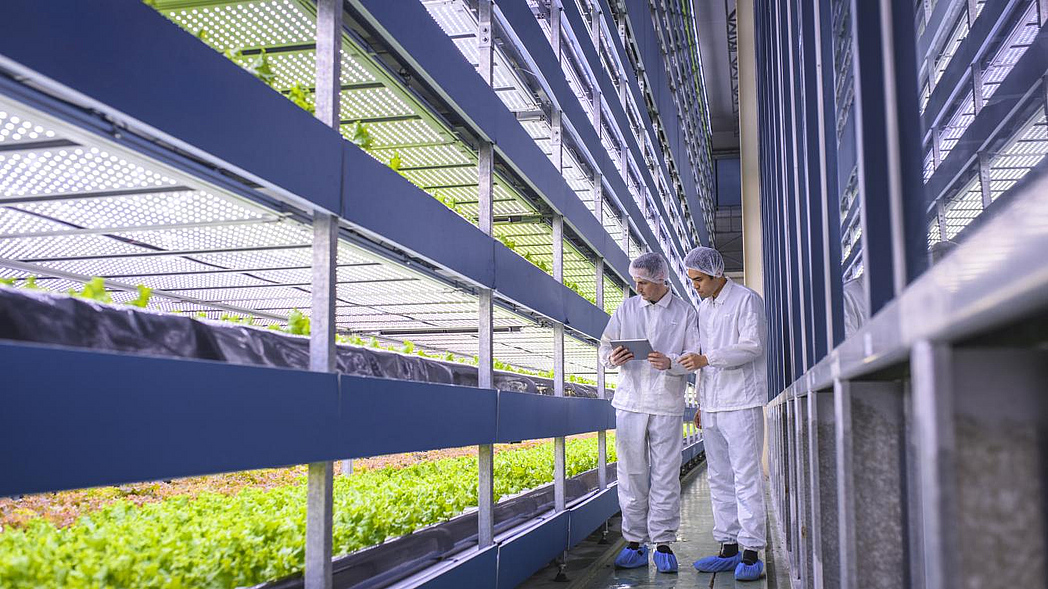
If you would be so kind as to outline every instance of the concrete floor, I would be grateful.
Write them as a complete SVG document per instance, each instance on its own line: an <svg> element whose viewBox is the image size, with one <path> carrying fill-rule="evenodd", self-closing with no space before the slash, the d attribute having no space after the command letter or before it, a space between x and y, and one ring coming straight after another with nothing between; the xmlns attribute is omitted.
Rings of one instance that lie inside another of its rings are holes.
<svg viewBox="0 0 1048 589"><path fill-rule="evenodd" d="M570 589L691 588L785 589L790 587L789 577L776 567L776 552L773 547L770 558L762 554L771 578L766 575L760 581L744 583L735 581L732 573L707 574L697 572L692 565L695 560L716 553L720 548L711 535L713 521L705 464L701 464L682 480L681 527L678 533L678 542L672 546L678 558L680 570L678 574L660 574L652 563L647 569L616 570L612 560L624 544L619 531L618 516L609 522L609 531L605 544L598 543L601 534L597 534L570 551L564 570L567 580L555 581L558 570L555 566L547 567L520 586L529 589ZM769 518L769 541L779 537Z"/></svg>

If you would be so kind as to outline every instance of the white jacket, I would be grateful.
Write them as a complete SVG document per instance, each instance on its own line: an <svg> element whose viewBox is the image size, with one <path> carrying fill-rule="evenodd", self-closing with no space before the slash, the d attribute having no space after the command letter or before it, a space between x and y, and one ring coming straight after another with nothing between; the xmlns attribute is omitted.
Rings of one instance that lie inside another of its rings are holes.
<svg viewBox="0 0 1048 589"><path fill-rule="evenodd" d="M649 303L639 296L630 297L615 311L603 333L599 350L600 361L608 368L614 368L610 362L612 340L647 339L655 351L663 353L672 360L671 368L664 371L657 370L644 358L637 358L620 367L619 381L612 404L615 408L627 411L657 415L679 416L684 414L684 393L686 388L688 371L677 362L685 353L698 353L699 343L695 310L690 304L669 292L655 304Z"/></svg>
<svg viewBox="0 0 1048 589"><path fill-rule="evenodd" d="M708 358L709 366L702 369L699 387L699 405L703 412L727 411L764 406L768 400L766 348L767 326L764 304L759 295L729 278L717 297L704 298L699 307L699 330L702 353Z"/></svg>

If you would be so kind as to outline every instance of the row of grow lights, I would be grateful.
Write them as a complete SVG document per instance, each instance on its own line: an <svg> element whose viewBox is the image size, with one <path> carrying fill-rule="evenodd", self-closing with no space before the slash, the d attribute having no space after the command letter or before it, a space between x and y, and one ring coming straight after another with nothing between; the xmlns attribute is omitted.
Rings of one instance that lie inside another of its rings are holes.
<svg viewBox="0 0 1048 589"><path fill-rule="evenodd" d="M340 113L343 134L380 161L397 168L404 177L472 222L476 219L478 166L476 153L393 74L368 56L368 51L347 34L343 34ZM224 53L249 70L257 69L262 55L271 78L266 80L277 91L311 104L315 73L314 5L300 0L261 0L246 2L220 2L173 0L156 0L157 10L216 50ZM552 269L552 228L546 220L521 224L508 221L495 224L495 235L521 255L545 269ZM536 218L540 210L496 172L493 207L496 219ZM565 282L591 301L595 300L595 264L569 241L565 245ZM532 104L512 69L497 56L494 68L498 95L518 105Z"/></svg>
<svg viewBox="0 0 1048 589"><path fill-rule="evenodd" d="M282 324L295 309L308 314L310 307L312 229L302 215L278 212L244 195L233 193L0 96L0 127L9 130L0 143L0 278L36 279L36 287L60 293L79 288L93 277L102 277L116 305L136 299L138 284L154 289L147 307L159 312L177 312L216 320L227 314L250 320L259 327ZM477 354L478 301L475 296L396 262L364 244L341 240L338 251L336 325L340 333L373 336L385 342L412 341L422 349L469 358ZM539 371L552 370L553 330L505 308L495 307L495 357L513 365ZM568 336L566 346L566 373L583 376L595 373L596 353L592 342Z"/></svg>

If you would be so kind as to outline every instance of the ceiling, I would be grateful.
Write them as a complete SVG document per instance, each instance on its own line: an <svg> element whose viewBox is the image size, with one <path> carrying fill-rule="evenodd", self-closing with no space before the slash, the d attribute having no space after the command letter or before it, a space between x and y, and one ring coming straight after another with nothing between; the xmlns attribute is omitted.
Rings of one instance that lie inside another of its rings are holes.
<svg viewBox="0 0 1048 589"><path fill-rule="evenodd" d="M693 0L697 22L704 79L710 112L713 150L715 154L735 152L739 150L738 122L737 63L735 15L736 0Z"/></svg>

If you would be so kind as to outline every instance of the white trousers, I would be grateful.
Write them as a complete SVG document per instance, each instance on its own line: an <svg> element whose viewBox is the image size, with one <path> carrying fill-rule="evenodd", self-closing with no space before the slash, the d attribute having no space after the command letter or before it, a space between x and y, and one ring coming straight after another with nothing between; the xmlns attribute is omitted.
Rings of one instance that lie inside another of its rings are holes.
<svg viewBox="0 0 1048 589"><path fill-rule="evenodd" d="M641 542L669 543L675 541L680 522L680 473L683 438L681 416L666 416L617 410L615 444L617 460L618 494L622 517L622 535L628 542Z"/></svg>
<svg viewBox="0 0 1048 589"><path fill-rule="evenodd" d="M764 421L763 408L757 408L718 412L701 412L702 431L708 471L708 478L712 501L714 521L713 536L720 543L739 543L744 549L763 550L766 546L766 521L761 457L764 440Z"/></svg>

